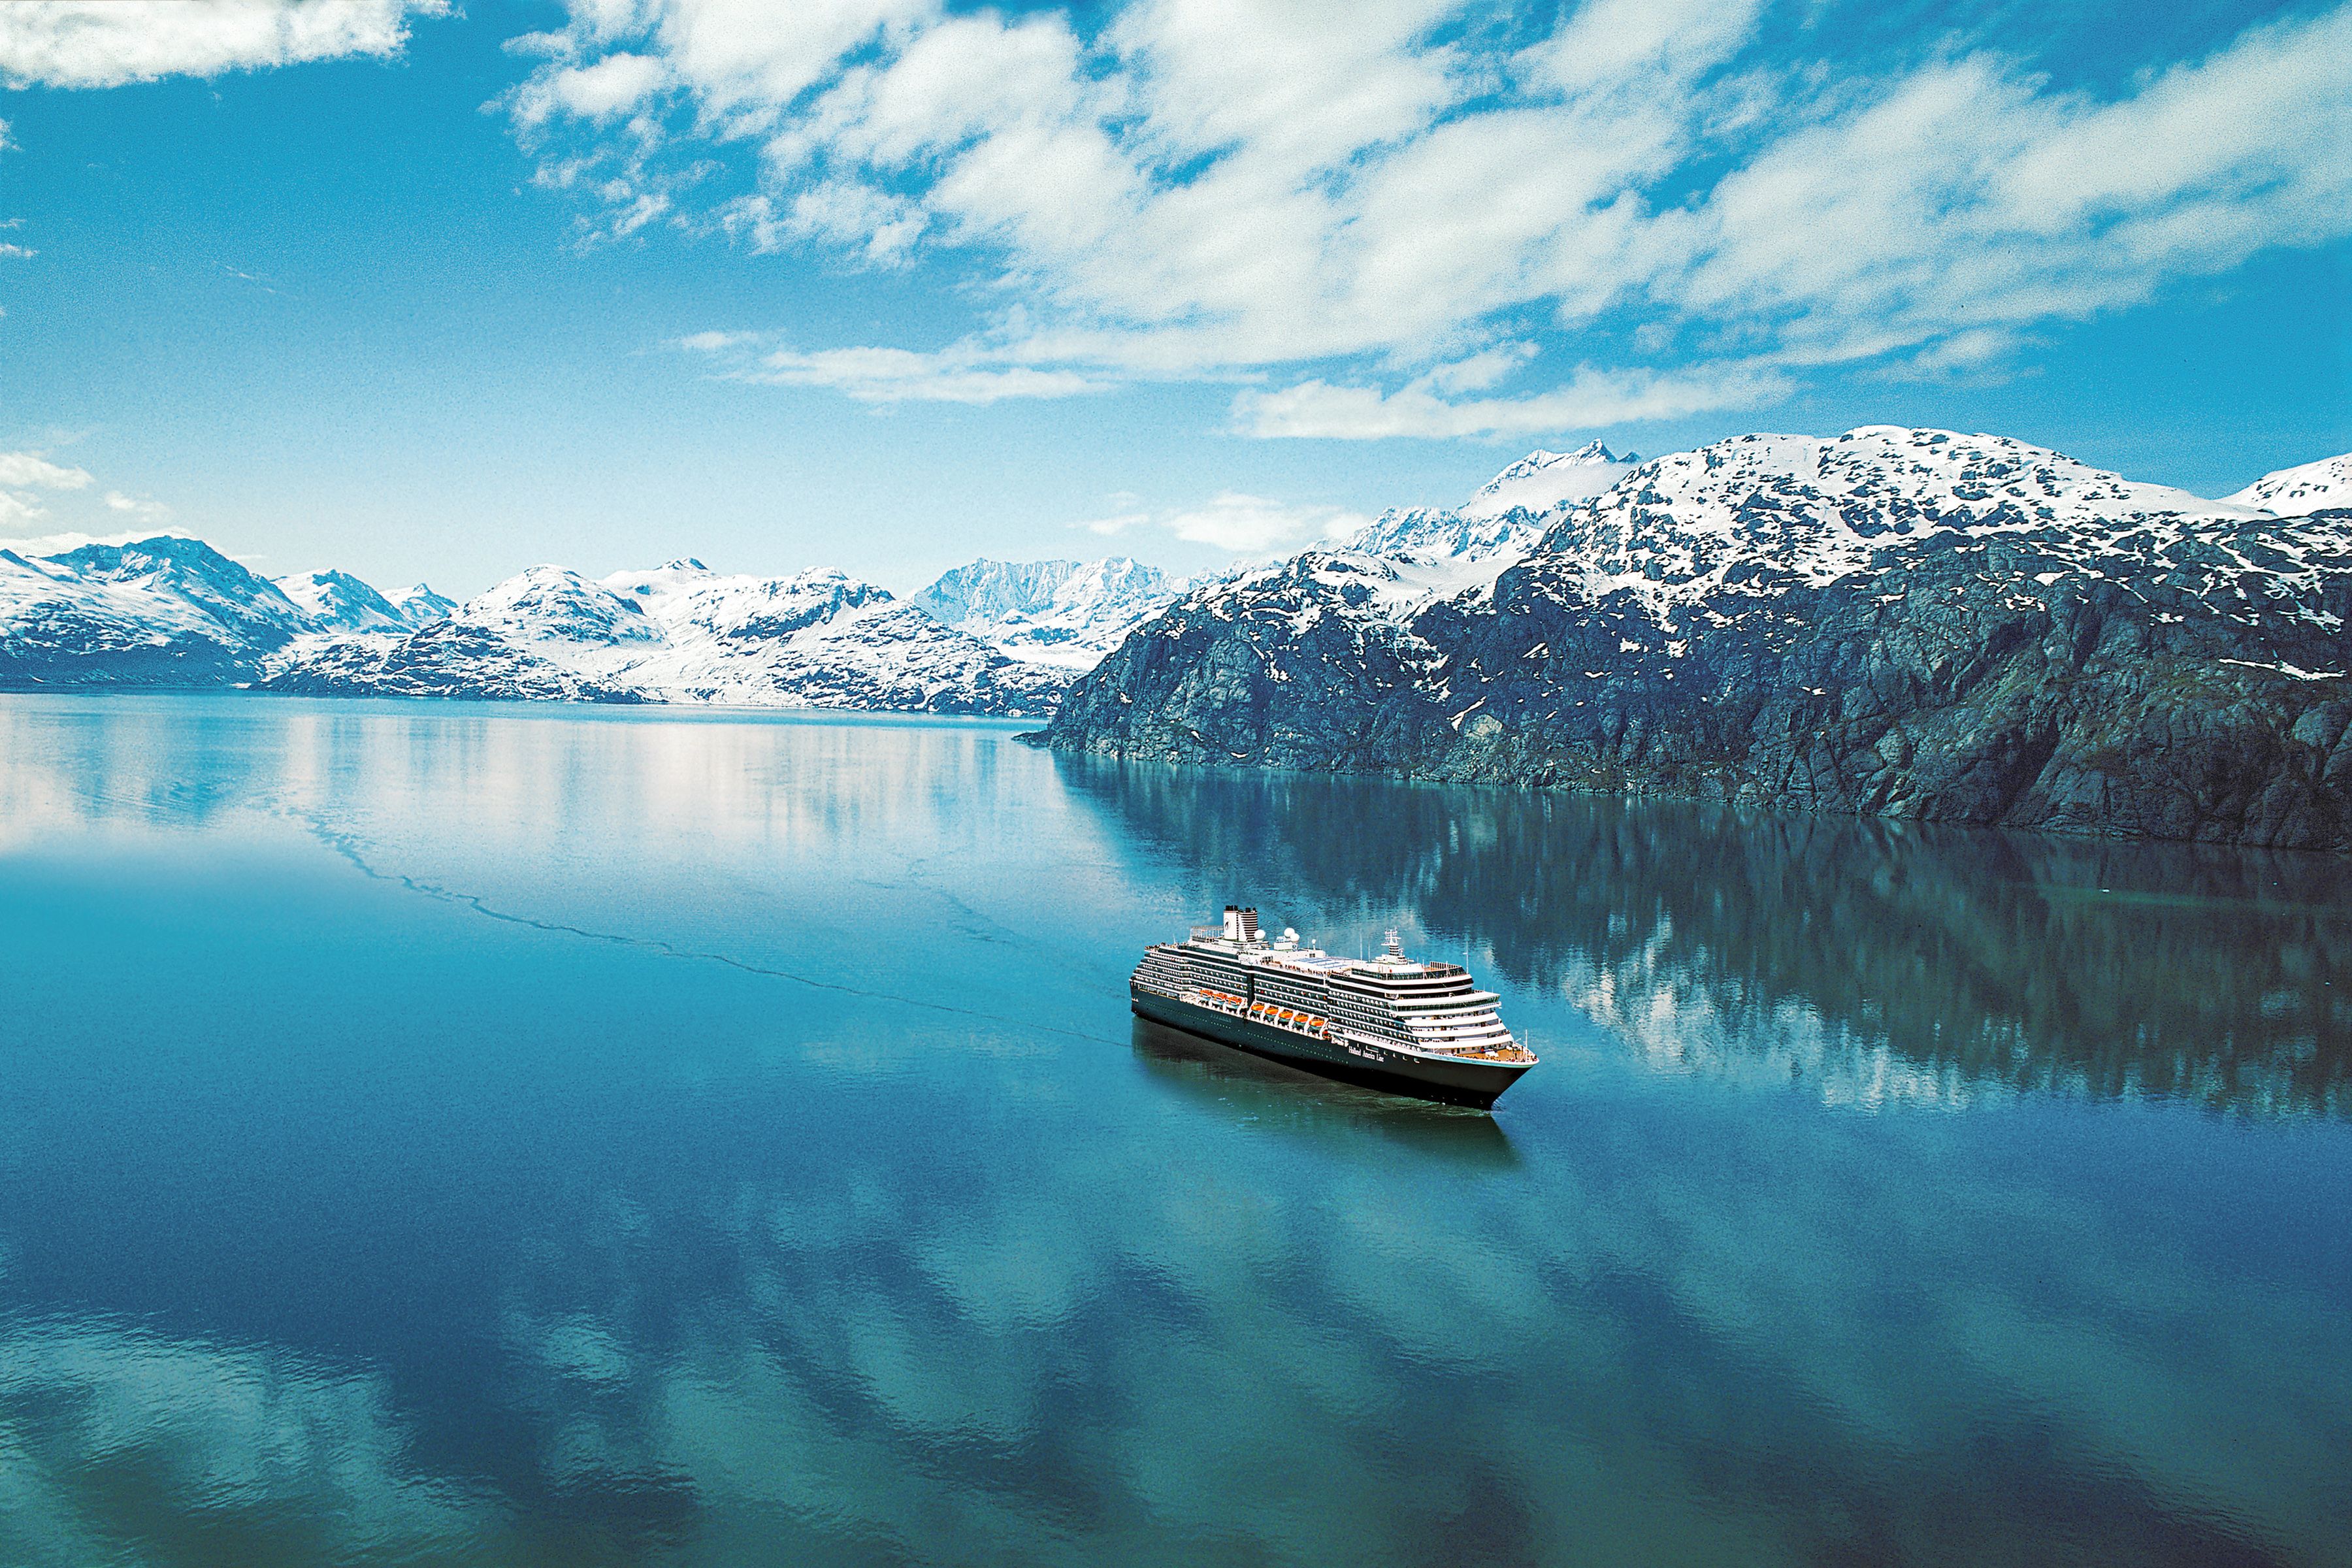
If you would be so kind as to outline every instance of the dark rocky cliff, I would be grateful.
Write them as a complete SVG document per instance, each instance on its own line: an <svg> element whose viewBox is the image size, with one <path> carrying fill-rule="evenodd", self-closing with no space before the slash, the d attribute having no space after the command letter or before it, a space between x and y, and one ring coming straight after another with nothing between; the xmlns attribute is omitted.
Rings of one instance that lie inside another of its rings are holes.
<svg viewBox="0 0 2352 1568"><path fill-rule="evenodd" d="M1837 812L2316 849L2352 849L2352 699L2344 623L2352 614L2352 511L2283 520L2211 502L2169 511L2169 497L2017 444L1906 430L1748 449L1738 442L1641 468L1604 498L1567 509L1538 549L1488 586L1400 606L1378 561L1314 555L1181 601L1077 684L1047 734L1054 746L1101 754L1732 800Z"/></svg>

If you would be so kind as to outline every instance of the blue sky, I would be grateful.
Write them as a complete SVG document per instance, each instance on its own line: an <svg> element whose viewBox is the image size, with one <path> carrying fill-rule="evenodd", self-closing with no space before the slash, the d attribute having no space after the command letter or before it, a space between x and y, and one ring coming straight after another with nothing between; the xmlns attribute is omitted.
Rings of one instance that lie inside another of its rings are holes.
<svg viewBox="0 0 2352 1568"><path fill-rule="evenodd" d="M1919 423L2011 435L2210 496L2352 443L2352 5L1945 5L1677 0L1490 8L1401 0L978 8L924 0L579 0L572 5L235 4L0 5L0 538L187 531L276 573L331 565L464 594L543 559L600 573L681 554L763 573L832 564L905 591L960 560L1128 552L1181 570L1299 544L1390 505L1452 503L1526 448L1602 440L1652 454L1747 431Z"/></svg>

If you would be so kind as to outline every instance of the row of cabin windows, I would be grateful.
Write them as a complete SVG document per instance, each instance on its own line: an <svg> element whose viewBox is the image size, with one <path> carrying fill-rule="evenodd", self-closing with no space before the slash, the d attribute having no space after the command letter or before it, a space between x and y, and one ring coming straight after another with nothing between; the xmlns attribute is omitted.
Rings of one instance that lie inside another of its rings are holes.
<svg viewBox="0 0 2352 1568"><path fill-rule="evenodd" d="M1391 1030L1395 1027L1385 998L1353 996L1336 989L1321 994L1299 984L1259 976L1249 976L1221 964L1147 963L1150 978L1160 984L1186 981L1225 992L1240 992L1255 977L1255 994L1258 1000L1327 1015L1359 1026ZM1417 1014L1427 1015L1429 1003L1440 999L1425 992L1412 998Z"/></svg>

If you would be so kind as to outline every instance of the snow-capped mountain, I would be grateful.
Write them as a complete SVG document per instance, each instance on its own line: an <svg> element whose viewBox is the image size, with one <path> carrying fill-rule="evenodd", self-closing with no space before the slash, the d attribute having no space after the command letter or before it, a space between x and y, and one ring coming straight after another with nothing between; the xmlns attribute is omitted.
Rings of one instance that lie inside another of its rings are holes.
<svg viewBox="0 0 2352 1568"><path fill-rule="evenodd" d="M720 575L688 560L595 583L558 566L532 567L458 607L421 584L391 599L348 573L327 571L265 580L199 541L165 536L122 546L93 546L39 559L0 551L0 685L256 685L264 689L322 694L483 697L612 701L681 701L1043 715L1062 692L1066 673L1015 660L866 584L822 570L782 579Z"/></svg>
<svg viewBox="0 0 2352 1568"><path fill-rule="evenodd" d="M1515 558L1534 545L1544 531L1544 514L1515 510L1492 517L1475 517L1453 510L1416 508L1390 510L1342 542L1343 550L1371 556L1482 559L1507 555ZM1499 562L1494 571L1498 574L1508 562Z"/></svg>
<svg viewBox="0 0 2352 1568"><path fill-rule="evenodd" d="M1459 557L1490 562L1489 580L1539 541L1549 515L1569 500L1603 492L1639 461L1631 455L1619 456L1597 441L1567 455L1538 449L1505 468L1458 509L1416 508L1390 510L1345 542L1344 549L1376 556Z"/></svg>
<svg viewBox="0 0 2352 1568"><path fill-rule="evenodd" d="M276 585L196 540L163 535L123 546L92 545L42 558L0 550L0 685L221 685L249 676L262 654L281 647L311 626L305 612Z"/></svg>
<svg viewBox="0 0 2352 1568"><path fill-rule="evenodd" d="M2302 516L2323 510L2352 508L2352 455L2343 455L2273 472L2227 499L2230 502L2284 516Z"/></svg>
<svg viewBox="0 0 2352 1568"><path fill-rule="evenodd" d="M1551 510L1566 501L1594 495L1607 489L1642 460L1634 453L1617 454L1597 440L1566 455L1538 448L1498 473L1459 509L1464 517L1479 520L1502 518L1515 510L1537 513Z"/></svg>
<svg viewBox="0 0 2352 1568"><path fill-rule="evenodd" d="M353 575L332 570L292 574L273 579L275 585L302 611L311 629L322 632L395 632L412 629L415 624L392 600Z"/></svg>
<svg viewBox="0 0 2352 1568"><path fill-rule="evenodd" d="M268 659L357 634L397 635L433 617L425 613L439 598L420 584L395 604L357 577L334 570L265 579L197 539L164 535L120 545L92 545L37 558L0 550L0 685L119 685L220 686L250 680Z"/></svg>
<svg viewBox="0 0 2352 1568"><path fill-rule="evenodd" d="M298 647L270 665L264 689L311 694L556 698L1037 715L1049 711L1067 677L1016 660L940 623L876 586L825 570L776 579L719 574L688 559L593 582L559 566L532 567L457 608L446 618L402 638L349 638L324 648Z"/></svg>
<svg viewBox="0 0 2352 1568"><path fill-rule="evenodd" d="M264 640L292 636L310 628L307 615L278 587L197 540L161 536L125 545L91 544L44 559L48 568L88 584L111 584L130 588L156 601L188 607L233 633Z"/></svg>
<svg viewBox="0 0 2352 1568"><path fill-rule="evenodd" d="M639 689L601 681L480 626L445 616L403 637L357 636L299 643L268 662L257 688L290 695L589 701L631 703L647 700Z"/></svg>
<svg viewBox="0 0 2352 1568"><path fill-rule="evenodd" d="M2176 489L2128 480L2041 447L1995 437L1874 426L1829 439L1755 434L1656 460L1603 495L1562 511L1541 546L1551 570L1572 565L1593 597L1626 593L1659 613L1727 595L1745 599L1771 595L1794 582L1820 587L1888 564L1888 556L2030 550L2056 571L2034 574L2031 586L2044 590L2062 576L2095 580L2110 572L2160 574L2170 585L2193 589L2209 613L2242 614L2249 592L2296 614L2325 617L2315 575L2342 541L2340 525L2315 527L2235 501L2210 501Z"/></svg>
<svg viewBox="0 0 2352 1568"><path fill-rule="evenodd" d="M567 568L541 565L530 567L462 605L451 616L522 642L546 643L572 650L616 649L620 659L635 657L635 648L666 643L666 632L634 599L618 595ZM665 571L698 570L698 563L677 563Z"/></svg>
<svg viewBox="0 0 2352 1568"><path fill-rule="evenodd" d="M688 560L649 574L619 574L601 584L663 629L666 652L628 667L635 683L675 700L1035 715L1049 711L1068 677L1012 659L976 638L945 626L879 587L830 570L811 570L782 579L721 575Z"/></svg>
<svg viewBox="0 0 2352 1568"><path fill-rule="evenodd" d="M2020 441L1931 430L1866 426L1839 437L1748 437L1638 466L1604 492L1540 514L1541 542L1486 576L1494 560L1318 552L1184 596L1073 689L1050 731L1055 745L1132 757L1340 769L1737 798L1849 811L2330 847L2352 845L2352 716L2344 620L2352 614L2352 510L2297 516L2128 480ZM2306 468L2253 487L2288 508L2315 494Z"/></svg>
<svg viewBox="0 0 2352 1568"><path fill-rule="evenodd" d="M945 573L910 602L940 623L978 638L1017 659L1072 670L1088 669L1133 629L1171 604L1186 584L1170 583L1160 571L1127 557L1114 557L1089 563L1058 560L1027 563L1005 563L982 559Z"/></svg>
<svg viewBox="0 0 2352 1568"><path fill-rule="evenodd" d="M392 592L384 595L401 618L410 626L421 627L447 616L457 607L457 603L420 582L407 588Z"/></svg>

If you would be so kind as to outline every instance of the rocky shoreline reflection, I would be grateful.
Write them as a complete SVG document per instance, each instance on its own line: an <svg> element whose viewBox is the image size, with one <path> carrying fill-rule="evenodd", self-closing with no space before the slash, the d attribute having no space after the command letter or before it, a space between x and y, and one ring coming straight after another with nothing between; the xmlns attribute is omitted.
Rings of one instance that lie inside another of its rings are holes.
<svg viewBox="0 0 2352 1568"><path fill-rule="evenodd" d="M1440 952L1462 948L1516 986L1559 994L1656 1068L1811 1081L1831 1100L1959 1102L2008 1092L2168 1098L2255 1117L2352 1113L2352 908L2339 862L2326 856L2174 844L2122 842L1694 805L1184 770L1065 757L1063 780L1141 841L1207 879L1234 875L1315 901L1334 922L1403 921Z"/></svg>

